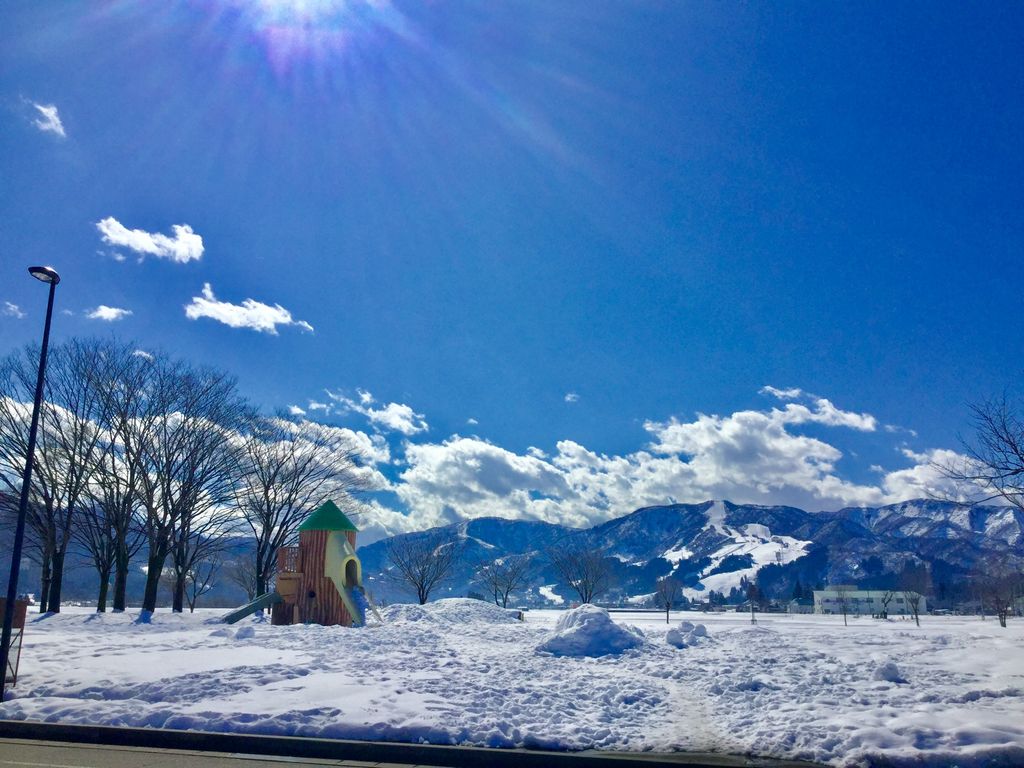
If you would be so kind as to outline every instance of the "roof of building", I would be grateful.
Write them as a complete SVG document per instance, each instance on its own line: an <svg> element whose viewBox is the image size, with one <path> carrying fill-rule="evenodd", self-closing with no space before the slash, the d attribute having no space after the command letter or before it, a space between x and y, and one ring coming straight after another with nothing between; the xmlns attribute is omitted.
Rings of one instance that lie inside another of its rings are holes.
<svg viewBox="0 0 1024 768"><path fill-rule="evenodd" d="M345 514L341 511L333 501L328 500L313 512L299 527L299 531L327 530L332 531L359 531Z"/></svg>

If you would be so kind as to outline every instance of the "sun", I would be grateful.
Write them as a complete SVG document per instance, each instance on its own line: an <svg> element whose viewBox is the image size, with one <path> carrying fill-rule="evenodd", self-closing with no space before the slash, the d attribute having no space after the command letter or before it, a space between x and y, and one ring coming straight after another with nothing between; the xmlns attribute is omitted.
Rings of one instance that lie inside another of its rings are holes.
<svg viewBox="0 0 1024 768"><path fill-rule="evenodd" d="M239 20L264 47L271 64L277 72L288 71L299 65L327 66L346 56L358 45L395 37L412 38L411 28L405 17L387 0L240 0L225 0L225 4L238 14Z"/></svg>

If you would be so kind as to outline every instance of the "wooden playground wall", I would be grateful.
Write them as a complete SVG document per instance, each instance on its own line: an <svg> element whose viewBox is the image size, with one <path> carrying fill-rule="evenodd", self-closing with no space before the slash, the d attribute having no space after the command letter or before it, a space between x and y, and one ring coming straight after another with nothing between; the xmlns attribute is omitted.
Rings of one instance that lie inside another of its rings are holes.
<svg viewBox="0 0 1024 768"><path fill-rule="evenodd" d="M302 574L298 596L299 618L301 622L310 622L326 625L338 625L351 626L352 619L344 605L332 580L324 576L326 546L330 531L300 531L298 570ZM346 532L350 542L354 542L354 533ZM313 598L308 597L311 592L316 594Z"/></svg>

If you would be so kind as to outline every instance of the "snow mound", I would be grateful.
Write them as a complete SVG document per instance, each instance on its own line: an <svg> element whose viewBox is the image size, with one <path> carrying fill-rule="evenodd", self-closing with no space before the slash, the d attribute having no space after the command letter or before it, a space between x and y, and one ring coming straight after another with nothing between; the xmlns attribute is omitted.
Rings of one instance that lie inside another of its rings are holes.
<svg viewBox="0 0 1024 768"><path fill-rule="evenodd" d="M577 608L569 610L558 619L554 634L537 646L537 650L557 656L600 656L618 653L640 645L643 641L642 633L634 628L625 628L612 621L606 609L586 604Z"/></svg>
<svg viewBox="0 0 1024 768"><path fill-rule="evenodd" d="M903 684L909 682L902 675L897 665L892 661L885 661L876 668L873 674L873 680Z"/></svg>
<svg viewBox="0 0 1024 768"><path fill-rule="evenodd" d="M694 624L688 621L682 621L678 626L669 630L666 634L666 642L671 645L677 648L683 648L698 645L702 640L708 636L705 625L701 624Z"/></svg>
<svg viewBox="0 0 1024 768"><path fill-rule="evenodd" d="M237 640L254 638L256 634L254 626L243 626L236 631L234 638Z"/></svg>
<svg viewBox="0 0 1024 768"><path fill-rule="evenodd" d="M430 613L437 618L454 623L482 622L496 624L509 624L518 622L519 611L503 608L493 603L475 599L465 598L450 598L439 600L426 606Z"/></svg>
<svg viewBox="0 0 1024 768"><path fill-rule="evenodd" d="M394 604L381 609L382 615L386 623L416 623L421 622L434 623L436 620L430 611L424 606L413 604Z"/></svg>
<svg viewBox="0 0 1024 768"><path fill-rule="evenodd" d="M398 604L386 607L382 611L383 618L387 623L420 622L460 625L476 623L493 624L509 624L518 622L518 611L502 608L492 603L468 598L448 598L424 605Z"/></svg>

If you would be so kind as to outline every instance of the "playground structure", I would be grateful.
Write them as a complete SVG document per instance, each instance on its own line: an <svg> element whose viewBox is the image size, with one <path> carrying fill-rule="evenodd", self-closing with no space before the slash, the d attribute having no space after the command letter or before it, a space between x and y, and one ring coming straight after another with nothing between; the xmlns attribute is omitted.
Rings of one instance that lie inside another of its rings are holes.
<svg viewBox="0 0 1024 768"><path fill-rule="evenodd" d="M364 626L366 622L366 611L371 610L381 619L369 603L362 586L362 567L355 550L357 529L343 512L331 501L327 501L311 514L299 528L299 543L297 547L282 547L277 554L276 590L261 596L224 616L222 620L227 623L234 623L254 612L270 608L273 625L286 625L300 623L314 623L323 625Z"/></svg>

